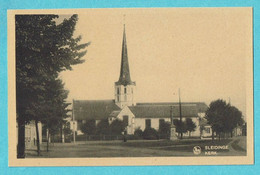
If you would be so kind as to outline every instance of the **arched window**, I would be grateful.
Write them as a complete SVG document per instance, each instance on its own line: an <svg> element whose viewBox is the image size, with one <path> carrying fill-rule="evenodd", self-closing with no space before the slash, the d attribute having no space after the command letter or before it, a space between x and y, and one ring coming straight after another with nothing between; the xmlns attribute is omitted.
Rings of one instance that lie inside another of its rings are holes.
<svg viewBox="0 0 260 175"><path fill-rule="evenodd" d="M126 95L127 91L127 88L125 86L124 88L124 92Z"/></svg>

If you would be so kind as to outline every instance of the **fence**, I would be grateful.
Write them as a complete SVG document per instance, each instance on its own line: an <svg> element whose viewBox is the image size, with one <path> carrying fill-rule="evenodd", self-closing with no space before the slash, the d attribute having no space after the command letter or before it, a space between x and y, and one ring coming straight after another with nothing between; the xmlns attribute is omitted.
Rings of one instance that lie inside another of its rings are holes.
<svg viewBox="0 0 260 175"><path fill-rule="evenodd" d="M123 140L125 136L127 140L142 140L143 138L142 136L134 135L125 135L127 136L121 135L77 135L76 137L76 141L97 141L102 140L106 141L111 140ZM156 138L154 137L150 139L149 138L146 140L156 140L165 139L169 139L169 135L158 135Z"/></svg>

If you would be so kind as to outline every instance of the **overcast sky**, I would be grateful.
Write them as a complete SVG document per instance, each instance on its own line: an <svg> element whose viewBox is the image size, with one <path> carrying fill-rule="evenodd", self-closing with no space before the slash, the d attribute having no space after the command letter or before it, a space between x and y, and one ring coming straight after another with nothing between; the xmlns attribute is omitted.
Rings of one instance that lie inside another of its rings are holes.
<svg viewBox="0 0 260 175"><path fill-rule="evenodd" d="M249 9L235 8L223 8L219 9L207 8L193 8L153 9L87 9L79 13L79 20L76 27L75 35L82 35L82 42L87 42L91 41L91 45L87 48L88 52L84 57L85 63L79 65L73 66L73 71L62 72L61 77L65 83L65 87L70 91L68 100L77 99L91 100L96 99L114 99L114 82L118 81L120 70L121 54L124 20L126 27L126 35L131 78L136 84L136 98L137 102L174 102L178 101L178 88L181 88L181 97L183 102L204 102L208 104L212 101L220 98L226 100L231 100L231 104L237 107L245 114L246 100L246 62L252 52L251 21L251 12Z"/></svg>

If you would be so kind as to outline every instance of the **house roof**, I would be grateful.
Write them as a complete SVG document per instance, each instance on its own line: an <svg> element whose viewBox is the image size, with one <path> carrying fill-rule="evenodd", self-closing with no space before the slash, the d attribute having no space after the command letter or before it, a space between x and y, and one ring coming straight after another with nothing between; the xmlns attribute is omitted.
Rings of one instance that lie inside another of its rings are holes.
<svg viewBox="0 0 260 175"><path fill-rule="evenodd" d="M96 119L98 120L108 118L113 111L117 111L121 109L116 105L114 100L74 100L73 103L73 111L75 119L76 120Z"/></svg>
<svg viewBox="0 0 260 175"><path fill-rule="evenodd" d="M137 103L137 105L135 106L130 106L129 108L135 116L137 118L170 118L171 116L171 109L173 112L173 117L176 118L180 117L179 103ZM181 103L182 112L182 116L185 117L197 117L198 113L202 113L206 111L207 107L208 106L204 103Z"/></svg>

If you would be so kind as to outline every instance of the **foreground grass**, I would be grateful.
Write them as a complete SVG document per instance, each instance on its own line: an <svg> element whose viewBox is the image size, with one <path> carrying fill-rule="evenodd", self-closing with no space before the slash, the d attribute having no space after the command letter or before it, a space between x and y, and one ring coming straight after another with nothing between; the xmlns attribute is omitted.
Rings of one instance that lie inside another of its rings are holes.
<svg viewBox="0 0 260 175"><path fill-rule="evenodd" d="M205 150L205 146L219 146L228 145L232 140L233 139L213 140L204 140L196 139L194 140L190 139L188 140L177 140L173 141L169 140L157 140L159 141L154 140L150 141L144 140L137 141L119 142L114 142L100 143L100 145L115 146L127 147L142 148L157 149L162 150L181 151L188 152L192 152L194 146L200 146L202 149L203 152ZM220 150L218 151L225 152L230 151L228 150Z"/></svg>
<svg viewBox="0 0 260 175"><path fill-rule="evenodd" d="M235 148L238 144L237 139L233 139L213 140L186 139L182 140L177 140L173 141L167 140L130 140L126 142L120 141L95 141L77 142L76 144L70 143L64 143L66 144L59 143L51 144L49 153L46 150L46 144L41 145L42 151L40 157L50 158L54 158L58 157L62 158L69 157L155 157L186 156L196 156L193 152L194 146L200 146L202 150L202 154L199 155L204 157L205 146L217 146L228 145L230 148L232 144ZM225 150L218 150L218 156L240 156L246 155L246 151L231 149ZM32 158L36 157L36 147L28 152L27 156Z"/></svg>

